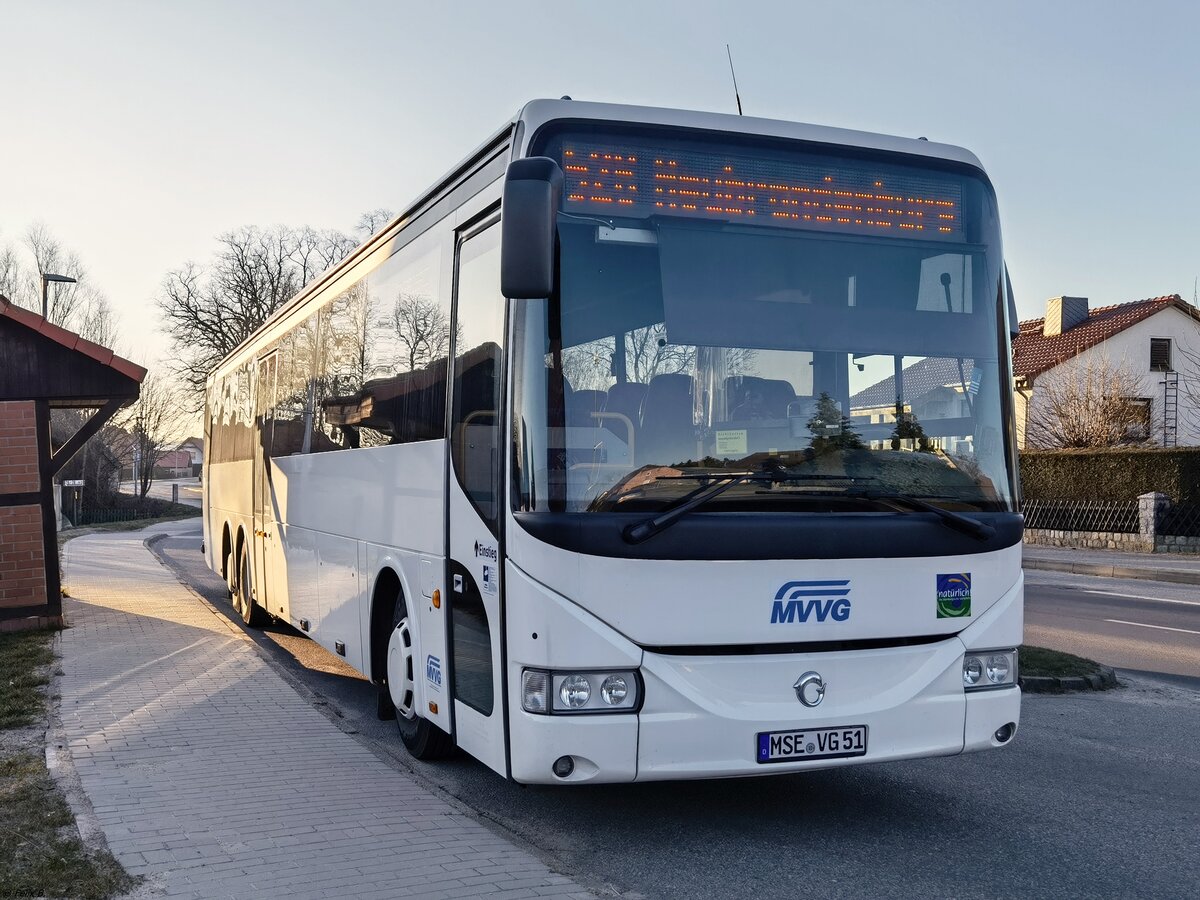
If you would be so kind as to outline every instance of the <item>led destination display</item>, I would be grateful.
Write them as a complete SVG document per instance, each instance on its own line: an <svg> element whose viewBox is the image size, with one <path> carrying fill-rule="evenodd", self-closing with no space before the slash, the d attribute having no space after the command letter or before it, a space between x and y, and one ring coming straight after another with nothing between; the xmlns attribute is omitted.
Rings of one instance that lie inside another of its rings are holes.
<svg viewBox="0 0 1200 900"><path fill-rule="evenodd" d="M606 143L568 139L563 140L561 164L565 175L564 210L633 217L661 214L725 220L754 220L758 223L857 234L874 234L962 242L961 187L953 178L883 170L866 162L798 157L794 158L760 157L708 148L673 148L635 141Z"/></svg>

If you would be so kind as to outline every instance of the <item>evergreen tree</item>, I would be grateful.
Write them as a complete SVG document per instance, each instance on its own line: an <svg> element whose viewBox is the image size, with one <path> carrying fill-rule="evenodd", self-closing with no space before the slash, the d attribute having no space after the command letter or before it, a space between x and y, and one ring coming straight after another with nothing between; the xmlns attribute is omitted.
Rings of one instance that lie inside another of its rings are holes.
<svg viewBox="0 0 1200 900"><path fill-rule="evenodd" d="M837 404L827 392L822 392L819 396L815 413L807 422L807 427L813 433L812 448L818 454L833 450L861 449L865 446L861 438L854 429L851 420L841 412Z"/></svg>

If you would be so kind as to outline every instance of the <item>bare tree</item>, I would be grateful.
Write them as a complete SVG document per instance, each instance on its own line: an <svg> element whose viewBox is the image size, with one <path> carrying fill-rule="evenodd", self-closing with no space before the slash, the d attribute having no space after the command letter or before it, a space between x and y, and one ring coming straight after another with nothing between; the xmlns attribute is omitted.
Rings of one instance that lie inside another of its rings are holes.
<svg viewBox="0 0 1200 900"><path fill-rule="evenodd" d="M338 379L339 389L348 392L358 391L374 372L374 340L370 322L371 306L367 283L360 281L337 297L332 303L325 321L325 334L323 338L323 352L325 356L325 369L330 377Z"/></svg>
<svg viewBox="0 0 1200 900"><path fill-rule="evenodd" d="M665 325L658 324L633 330L626 335L626 350L627 370L631 379L636 382L646 384L656 375L689 371L695 363L695 346L670 344L666 338Z"/></svg>
<svg viewBox="0 0 1200 900"><path fill-rule="evenodd" d="M1174 343L1173 349L1175 357L1170 372L1154 372L1158 376L1158 394L1161 398L1165 394L1166 380L1171 377L1184 401L1178 403L1176 429L1183 422L1193 429L1200 430L1200 341L1196 340L1197 332L1192 330L1192 340L1181 334Z"/></svg>
<svg viewBox="0 0 1200 900"><path fill-rule="evenodd" d="M77 283L56 283L51 285L48 294L48 317L51 322L78 333L86 339L110 348L118 342L118 331L114 313L103 293L93 285L78 254L65 248L45 224L39 223L30 228L20 249L7 245L0 249L0 292L19 305L41 313L41 276L44 272L74 277ZM24 254L28 264L21 259Z"/></svg>
<svg viewBox="0 0 1200 900"><path fill-rule="evenodd" d="M176 446L181 437L181 428L185 423L181 420L179 398L172 384L157 373L148 376L142 383L138 401L125 409L113 420L113 425L108 431L108 443L122 455L131 458L133 465L133 478L136 495L144 500L153 482L155 466L165 453Z"/></svg>
<svg viewBox="0 0 1200 900"><path fill-rule="evenodd" d="M32 306L33 300L31 289L33 282L28 274L16 249L7 244L0 248L0 294L20 306L28 307Z"/></svg>
<svg viewBox="0 0 1200 900"><path fill-rule="evenodd" d="M297 267L301 287L346 257L357 245L352 237L330 229L319 231L307 226L292 231L288 257Z"/></svg>
<svg viewBox="0 0 1200 900"><path fill-rule="evenodd" d="M372 236L393 219L395 214L387 208L377 208L362 214L355 226L355 230L359 237L364 240Z"/></svg>
<svg viewBox="0 0 1200 900"><path fill-rule="evenodd" d="M225 356L240 344L310 281L342 260L356 245L355 238L337 231L277 226L270 228L247 226L225 233L218 238L218 251L207 267L190 261L166 274L156 302L163 320L163 328L175 349L174 371L190 389L185 400L192 409L199 409L207 376Z"/></svg>
<svg viewBox="0 0 1200 900"><path fill-rule="evenodd" d="M402 293L397 297L392 314L392 323L399 343L406 358L407 372L424 367L434 360L448 355L450 339L450 324L448 315L436 302L420 295Z"/></svg>
<svg viewBox="0 0 1200 900"><path fill-rule="evenodd" d="M1141 382L1125 362L1115 364L1102 355L1081 355L1071 362L1038 378L1027 408L1025 438L1026 446L1039 449L1060 448L1094 448L1147 443L1151 435L1150 406L1142 394Z"/></svg>

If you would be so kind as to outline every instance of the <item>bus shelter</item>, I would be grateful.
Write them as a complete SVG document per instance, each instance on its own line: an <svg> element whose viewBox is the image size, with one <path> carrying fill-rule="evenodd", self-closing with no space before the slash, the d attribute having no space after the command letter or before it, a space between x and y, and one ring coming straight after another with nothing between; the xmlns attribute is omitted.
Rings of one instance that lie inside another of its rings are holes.
<svg viewBox="0 0 1200 900"><path fill-rule="evenodd" d="M60 327L0 296L0 632L63 624L53 477L119 409L137 400L146 370L104 348ZM58 408L95 410L74 435L56 448L51 441L50 410Z"/></svg>

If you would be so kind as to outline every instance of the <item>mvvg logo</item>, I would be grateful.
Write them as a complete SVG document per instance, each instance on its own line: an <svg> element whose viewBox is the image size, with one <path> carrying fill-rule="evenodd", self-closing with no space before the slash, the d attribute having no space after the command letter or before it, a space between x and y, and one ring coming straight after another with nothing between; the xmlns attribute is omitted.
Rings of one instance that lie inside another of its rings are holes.
<svg viewBox="0 0 1200 900"><path fill-rule="evenodd" d="M777 592L772 609L771 623L806 623L811 617L820 624L828 619L839 622L848 620L851 608L849 580L824 581L795 581L784 584Z"/></svg>
<svg viewBox="0 0 1200 900"><path fill-rule="evenodd" d="M432 655L427 655L426 672L427 681L436 687L440 688L442 684L442 673L440 659Z"/></svg>

